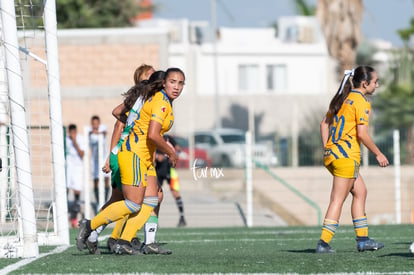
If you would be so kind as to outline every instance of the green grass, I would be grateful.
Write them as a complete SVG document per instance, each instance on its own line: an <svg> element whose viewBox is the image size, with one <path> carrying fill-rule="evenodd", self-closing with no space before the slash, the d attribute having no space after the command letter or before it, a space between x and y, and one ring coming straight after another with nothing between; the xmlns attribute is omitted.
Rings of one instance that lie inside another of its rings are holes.
<svg viewBox="0 0 414 275"><path fill-rule="evenodd" d="M74 245L62 253L50 255L39 259L17 270L10 274L35 273L89 273L136 273L140 272L157 273L262 273L334 273L371 272L390 273L409 272L414 270L414 256L408 250L409 246L414 239L413 229L411 225L370 226L370 236L385 243L385 248L375 252L357 253L354 231L351 227L341 226L330 245L338 252L334 254L325 255L315 254L314 250L320 235L320 227L246 228L182 229L160 229L157 236L159 241L168 243L167 247L173 250L173 255L157 255L119 256L108 253L105 248L106 240L100 243L102 255L89 255L86 250L82 252L78 251ZM10 264L16 260L1 259L0 267L4 267L6 262ZM71 231L71 241L75 238L76 231ZM103 235L110 233L105 231Z"/></svg>

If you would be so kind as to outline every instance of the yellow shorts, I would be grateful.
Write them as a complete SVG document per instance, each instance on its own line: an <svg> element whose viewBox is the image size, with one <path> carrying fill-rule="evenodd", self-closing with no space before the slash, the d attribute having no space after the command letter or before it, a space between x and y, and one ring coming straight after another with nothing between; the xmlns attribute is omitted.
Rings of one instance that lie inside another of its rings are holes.
<svg viewBox="0 0 414 275"><path fill-rule="evenodd" d="M347 158L340 158L342 159L337 159L333 161L329 164L325 166L329 171L332 175L344 178L357 178L359 171L360 165L354 160Z"/></svg>
<svg viewBox="0 0 414 275"><path fill-rule="evenodd" d="M136 186L140 186L141 182L145 188L147 185L147 177L152 176L156 177L156 173L155 168L152 163L147 162L142 160L139 156L132 152L127 150L123 150L118 152L118 161L122 184Z"/></svg>

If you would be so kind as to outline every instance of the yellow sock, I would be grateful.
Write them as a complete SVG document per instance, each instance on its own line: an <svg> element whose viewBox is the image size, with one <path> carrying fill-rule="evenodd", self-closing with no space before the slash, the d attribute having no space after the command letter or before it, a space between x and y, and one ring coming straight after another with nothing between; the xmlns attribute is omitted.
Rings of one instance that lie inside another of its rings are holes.
<svg viewBox="0 0 414 275"><path fill-rule="evenodd" d="M125 240L130 242L136 235L139 230L141 229L148 219L149 218L154 207L146 204L143 204L143 205L138 215L132 216L131 215L127 221L121 236L121 239Z"/></svg>
<svg viewBox="0 0 414 275"><path fill-rule="evenodd" d="M111 204L103 210L96 216L91 220L91 229L94 230L98 227L104 224L108 224L118 220L129 214L138 212L141 207L141 205L135 203L129 200L121 200L123 201L118 201Z"/></svg>
<svg viewBox="0 0 414 275"><path fill-rule="evenodd" d="M333 237L335 233L338 226L338 221L328 219L324 219L323 225L322 228L321 238L320 239L326 243L329 244Z"/></svg>
<svg viewBox="0 0 414 275"><path fill-rule="evenodd" d="M367 216L363 216L353 219L354 229L356 233L357 237L368 237L368 229Z"/></svg>
<svg viewBox="0 0 414 275"><path fill-rule="evenodd" d="M118 239L119 239L121 235L125 224L128 219L129 215L127 215L117 221L115 226L112 232L110 237L117 240Z"/></svg>

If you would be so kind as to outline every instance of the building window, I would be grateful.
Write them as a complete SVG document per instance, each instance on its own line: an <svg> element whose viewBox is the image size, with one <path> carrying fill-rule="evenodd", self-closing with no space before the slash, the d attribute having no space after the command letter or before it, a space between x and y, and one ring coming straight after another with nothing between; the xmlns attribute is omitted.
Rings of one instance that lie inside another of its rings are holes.
<svg viewBox="0 0 414 275"><path fill-rule="evenodd" d="M239 65L238 72L239 70L239 90L248 92L252 91L257 90L259 78L259 66L257 65Z"/></svg>
<svg viewBox="0 0 414 275"><path fill-rule="evenodd" d="M287 89L287 70L286 65L282 64L278 64L276 65L268 65L266 66L267 86L267 90L270 91L282 91Z"/></svg>

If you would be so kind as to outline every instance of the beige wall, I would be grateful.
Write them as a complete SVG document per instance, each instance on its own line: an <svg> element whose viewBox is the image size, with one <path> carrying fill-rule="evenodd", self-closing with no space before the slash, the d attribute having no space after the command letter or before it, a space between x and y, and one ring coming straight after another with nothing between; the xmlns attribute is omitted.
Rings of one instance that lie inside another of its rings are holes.
<svg viewBox="0 0 414 275"><path fill-rule="evenodd" d="M63 123L65 127L70 123L76 123L81 133L84 126L89 125L91 116L96 115L100 116L102 123L106 124L111 131L114 120L111 114L113 108L123 101L121 94L127 91L133 84L133 75L136 68L143 63L152 65L156 68L165 69L168 63L168 34L165 30L154 29L149 32L138 28L126 28L124 29L109 29L61 30L58 34L60 77ZM48 125L49 118L48 113L46 71L45 66L31 58L24 57L22 64L24 86L26 98L33 101L26 107L31 110L30 125ZM36 39L26 39L23 44L32 52L41 58L46 60L44 40L40 34Z"/></svg>

